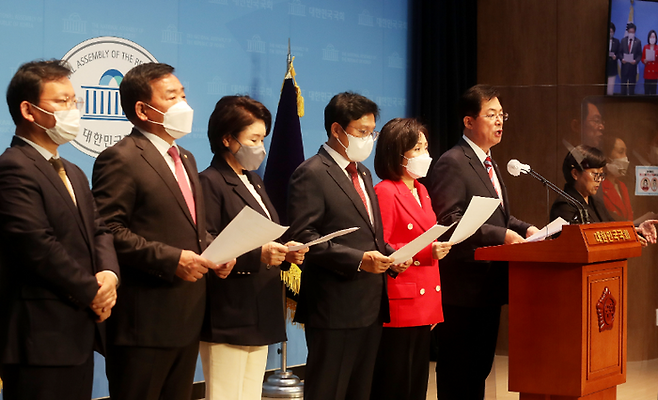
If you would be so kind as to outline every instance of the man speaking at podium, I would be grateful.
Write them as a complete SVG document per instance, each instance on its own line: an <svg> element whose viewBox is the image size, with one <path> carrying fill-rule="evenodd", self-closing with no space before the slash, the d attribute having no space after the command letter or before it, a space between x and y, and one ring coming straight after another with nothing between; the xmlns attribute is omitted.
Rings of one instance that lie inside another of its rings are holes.
<svg viewBox="0 0 658 400"><path fill-rule="evenodd" d="M456 145L441 156L430 173L428 186L439 224L448 225L461 218L473 196L500 198L501 204L475 234L465 241L453 247L450 253L439 263L442 282L444 321L434 329L438 340L437 385L437 396L439 400L445 399L482 400L484 396L485 382L493 363L499 325L501 306L508 301L508 271L506 262L474 261L474 252L477 247L518 243L538 231L535 227L511 216L506 190L497 164L492 160L490 149L501 141L504 121L509 117L504 113L495 88L485 85L477 85L465 91L460 100L460 115L464 124L463 137Z"/></svg>

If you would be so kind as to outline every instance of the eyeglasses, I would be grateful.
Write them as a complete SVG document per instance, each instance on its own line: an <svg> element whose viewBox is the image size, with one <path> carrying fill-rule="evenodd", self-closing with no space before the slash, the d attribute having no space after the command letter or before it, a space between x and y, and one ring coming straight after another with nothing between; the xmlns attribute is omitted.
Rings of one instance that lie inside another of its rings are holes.
<svg viewBox="0 0 658 400"><path fill-rule="evenodd" d="M359 133L358 137L354 135L353 136L363 139L369 137L367 136L372 136L373 140L377 140L378 136L381 135L379 131L374 130L370 132L364 129L357 129L353 127L348 125L349 128L351 128Z"/></svg>
<svg viewBox="0 0 658 400"><path fill-rule="evenodd" d="M52 102L56 104L60 107L67 107L63 109L69 110L75 108L76 108L81 112L84 106L84 100L80 97L67 97L63 99L62 98L56 99L41 99L41 101L48 101Z"/></svg>
<svg viewBox="0 0 658 400"><path fill-rule="evenodd" d="M486 118L490 120L490 121L494 121L498 119L499 117L502 121L506 121L510 118L508 113L501 113L497 114L492 112L485 115L480 115L480 117Z"/></svg>
<svg viewBox="0 0 658 400"><path fill-rule="evenodd" d="M605 126L605 121L599 118L594 118L596 119L591 119L587 121L597 126Z"/></svg>
<svg viewBox="0 0 658 400"><path fill-rule="evenodd" d="M595 182L602 182L606 177L606 173L603 172L599 173L591 171L588 171L592 176Z"/></svg>

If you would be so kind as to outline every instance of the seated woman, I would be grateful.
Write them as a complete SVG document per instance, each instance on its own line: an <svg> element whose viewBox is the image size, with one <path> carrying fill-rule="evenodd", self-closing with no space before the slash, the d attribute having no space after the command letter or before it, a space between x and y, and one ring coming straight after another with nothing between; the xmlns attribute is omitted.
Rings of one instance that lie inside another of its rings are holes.
<svg viewBox="0 0 658 400"><path fill-rule="evenodd" d="M596 148L585 145L579 145L567 154L563 163L562 169L566 182L564 191L582 204L589 213L589 222L593 223L600 222L611 222L615 221L596 194L602 181L604 180L606 175L603 170L607 163L606 158L602 151ZM550 216L551 220L560 217L571 223L579 223L579 210L563 197L559 197L552 205ZM654 225L658 224L658 220L646 220L635 229L641 234L640 242L644 247L649 243L656 243L656 229ZM574 153L581 161L577 161Z"/></svg>
<svg viewBox="0 0 658 400"><path fill-rule="evenodd" d="M562 170L566 183L564 187L564 191L582 204L589 214L589 222L608 222L614 220L602 202L595 196L606 175L603 170L607 163L606 158L602 151L594 147L583 145L579 145L567 154L563 163ZM561 217L570 223L579 220L579 210L563 197L559 197L552 205L550 216L551 220ZM576 158L581 159L580 163Z"/></svg>

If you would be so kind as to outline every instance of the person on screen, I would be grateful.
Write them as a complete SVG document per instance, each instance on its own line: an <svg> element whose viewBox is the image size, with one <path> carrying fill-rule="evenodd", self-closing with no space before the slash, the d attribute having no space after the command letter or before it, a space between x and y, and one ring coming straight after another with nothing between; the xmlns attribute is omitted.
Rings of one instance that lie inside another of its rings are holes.
<svg viewBox="0 0 658 400"><path fill-rule="evenodd" d="M111 315L117 297L116 290L120 273L111 233L97 213L86 176L79 167L60 157L58 150L60 146L74 139L79 134L81 99L77 99L70 79L71 67L62 60L28 62L20 66L10 82L6 94L9 111L16 127L10 146L0 157L0 326L0 375L4 382L3 399L8 400L43 400L58 399L89 400L92 394L94 361L94 350L103 351L106 319Z"/></svg>
<svg viewBox="0 0 658 400"><path fill-rule="evenodd" d="M304 398L316 400L367 400L370 396L374 367L382 330L382 323L390 321L386 274L401 274L410 264L410 260L402 263L389 257L395 250L384 241L381 215L370 172L362 163L370 156L373 145L379 134L375 129L379 109L374 102L361 95L351 92L344 92L334 96L325 108L324 124L328 138L317 154L309 158L296 169L290 179L288 195L288 217L291 225L287 234L294 240L305 243L336 231L354 227L360 228L351 233L311 247L305 258L295 321L304 323L308 352L304 385Z"/></svg>
<svg viewBox="0 0 658 400"><path fill-rule="evenodd" d="M438 260L444 258L450 249L451 243L434 242L414 256L410 267L395 279L388 277L387 282L391 314L391 322L385 323L376 363L370 400L426 400L429 373L431 328L443 320ZM390 121L383 127L377 144L374 164L376 173L383 181L374 187L380 206L384 231L384 240L396 249L401 248L436 224L436 219L427 190L417 179L425 177L432 161L428 152L427 129L413 118L397 118Z"/></svg>
<svg viewBox="0 0 658 400"><path fill-rule="evenodd" d="M126 73L119 87L122 108L133 127L132 132L115 145L104 150L95 161L92 178L93 191L99 212L113 233L122 273L122 280L115 312L108 325L108 349L106 359L106 370L111 398L125 400L177 400L191 398L206 297L206 273L210 270L222 277L227 277L236 260L219 266L200 255L213 238L206 230L206 212L194 156L175 142L191 131L193 111L187 103L184 88L168 64L145 63L134 67Z"/></svg>
<svg viewBox="0 0 658 400"><path fill-rule="evenodd" d="M609 212L613 219L617 221L633 221L633 212L627 187L622 179L626 176L629 164L626 145L621 138L610 135L603 140L603 151L607 159L605 179L601 183L601 193L603 197L605 207Z"/></svg>
<svg viewBox="0 0 658 400"><path fill-rule="evenodd" d="M607 163L604 153L599 149L585 145L579 145L568 153L563 161L562 170L566 183L563 190L580 203L588 211L590 223L605 222L615 221L601 200L596 195L600 185L606 176L604 169ZM558 197L554 202L551 208L550 215L551 220L560 217L570 223L579 223L579 209L562 197ZM636 227L637 232L641 234L640 242L644 247L649 243L656 243L656 226L658 220L646 220Z"/></svg>
<svg viewBox="0 0 658 400"><path fill-rule="evenodd" d="M621 85L621 95L635 95L635 86L637 78L638 64L642 58L642 50L641 41L635 37L636 27L633 23L627 24L627 36L621 40Z"/></svg>
<svg viewBox="0 0 658 400"><path fill-rule="evenodd" d="M615 82L619 72L618 65L619 67L620 41L614 37L615 31L616 30L615 26L611 21L609 28L609 32L608 55L606 68L607 78L607 95L613 95L615 87Z"/></svg>
<svg viewBox="0 0 658 400"><path fill-rule="evenodd" d="M460 116L464 124L463 136L457 144L441 156L430 172L428 187L434 211L441 225L448 225L461 219L473 196L501 199L501 203L487 221L469 239L452 247L449 254L439 264L442 282L441 288L445 321L437 326L434 330L439 347L436 369L438 399L482 400L484 396L485 381L492 368L499 328L501 306L508 302L508 265L504 262L487 262L474 260L475 249L480 247L524 242L527 237L537 232L537 228L512 216L505 186L500 171L491 156L491 149L502 140L503 126L509 115L503 112L497 89L487 85L476 85L467 90L460 99Z"/></svg>
<svg viewBox="0 0 658 400"><path fill-rule="evenodd" d="M658 81L658 65L656 62L656 48L657 50L656 42L658 37L655 30L651 30L648 35L648 44L644 46L642 54L642 61L645 65L644 70L644 89L646 95L655 95Z"/></svg>
<svg viewBox="0 0 658 400"><path fill-rule="evenodd" d="M201 335L200 353L205 377L206 400L232 399L237 400L260 400L269 344L285 341L286 335L280 269L289 268L291 263L301 265L308 250L288 251L288 247L302 244L292 241L284 245L273 241L237 258L237 263L225 280L211 274L207 276L206 316ZM247 96L225 96L217 102L208 124L208 135L213 158L210 166L199 175L205 198L207 229L215 237L247 206L274 222L279 223L276 211L269 199L262 180L254 171L260 166L265 156L264 139L269 133L272 119L270 112L263 104Z"/></svg>

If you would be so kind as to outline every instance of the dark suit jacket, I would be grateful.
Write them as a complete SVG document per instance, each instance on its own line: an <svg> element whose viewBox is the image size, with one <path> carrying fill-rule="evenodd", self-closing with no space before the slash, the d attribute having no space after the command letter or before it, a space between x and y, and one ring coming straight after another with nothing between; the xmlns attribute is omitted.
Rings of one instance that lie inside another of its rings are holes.
<svg viewBox="0 0 658 400"><path fill-rule="evenodd" d="M480 306L506 304L508 294L507 263L474 261L474 252L477 247L500 245L504 243L505 233L508 228L525 237L527 229L530 225L511 216L506 189L498 165L492 162L502 189L504 207L500 205L485 223L475 234L465 241L453 247L446 257L440 261L439 266L442 283L443 300L444 304L463 306ZM454 147L443 154L431 170L428 187L434 208L439 224L448 225L460 219L474 196L499 198L485 168L467 142L462 138Z"/></svg>
<svg viewBox="0 0 658 400"><path fill-rule="evenodd" d="M193 283L181 280L175 274L182 249L190 250L200 254L208 244L205 220L205 206L194 158L187 150L180 148L182 162L188 174L196 205L197 221L195 225L173 173L153 144L137 130L133 129L132 133L99 155L94 165L92 182L94 195L101 215L112 232L122 274L122 283L118 291L118 300L108 324L108 339L116 345L167 347L186 346L199 337L205 308L206 278Z"/></svg>
<svg viewBox="0 0 658 400"><path fill-rule="evenodd" d="M589 203L585 201L582 195L575 189L573 185L565 184L564 191L582 204L587 209L591 223L608 222L614 221L614 219L607 210L600 196L588 196ZM551 208L550 215L551 220L561 217L571 224L579 218L579 213L576 207L567 201L564 197L560 196L554 202Z"/></svg>
<svg viewBox="0 0 658 400"><path fill-rule="evenodd" d="M623 76L637 73L637 69L642 57L642 48L641 41L636 37L633 41L631 51L629 51L628 41L628 37L624 37L621 41L620 46L620 52L618 56L621 64L621 76ZM621 63L621 60L623 60L624 54L629 54L633 54L634 61L636 61L635 65L628 63Z"/></svg>
<svg viewBox="0 0 658 400"><path fill-rule="evenodd" d="M292 239L305 243L335 231L352 227L360 227L357 231L311 247L305 258L295 320L316 328L337 329L360 328L370 326L380 318L382 322L389 322L389 308L385 282L386 274L374 274L357 270L365 251L377 250L386 255L391 254L394 250L384 242L381 215L369 170L359 163L358 170L362 177L372 205L374 224L370 223L367 211L352 182L326 151L322 147L318 153L301 164L292 175L289 186L288 216L291 225L288 232Z"/></svg>
<svg viewBox="0 0 658 400"><path fill-rule="evenodd" d="M282 285L279 266L268 268L261 261L261 248L260 247L237 258L237 262L227 279L220 279L214 274L208 275L206 316L201 338L205 341L238 345L259 346L285 341L286 337L282 293ZM211 166L200 174L200 179L203 189L207 207L207 224L209 232L214 236L218 235L246 205L267 217L261 206L231 167L226 162L222 156L214 156ZM244 171L265 205L273 221L279 223L278 216L265 191L265 187L260 177L254 172Z"/></svg>
<svg viewBox="0 0 658 400"><path fill-rule="evenodd" d="M618 68L619 62L620 64L621 50L620 42L617 38L612 38L612 45L611 45L608 53L614 53L617 58L613 60L608 54L607 60L606 70L607 72L607 76L615 76L619 74Z"/></svg>
<svg viewBox="0 0 658 400"><path fill-rule="evenodd" d="M119 276L119 268L110 233L97 213L86 176L78 167L62 158L63 163L76 197L77 208L59 176L50 163L35 149L21 139L14 138L10 147L0 157L0 239L2 259L0 271L0 362L47 366L69 366L83 364L92 354L97 328L103 336L104 327L95 322L96 316L89 307L99 289L95 273L104 270L111 270Z"/></svg>

